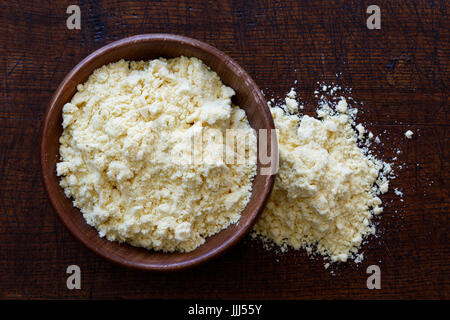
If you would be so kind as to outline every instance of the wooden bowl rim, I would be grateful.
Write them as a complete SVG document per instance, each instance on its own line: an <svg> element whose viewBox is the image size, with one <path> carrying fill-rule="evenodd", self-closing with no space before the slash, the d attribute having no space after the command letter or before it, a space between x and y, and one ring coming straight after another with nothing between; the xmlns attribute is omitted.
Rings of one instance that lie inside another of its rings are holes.
<svg viewBox="0 0 450 320"><path fill-rule="evenodd" d="M55 106L66 86L75 85L70 83L72 79L78 72L101 56L111 51L140 42L173 42L181 46L189 46L197 48L220 60L249 86L258 103L262 105L262 112L261 116L267 129L274 129L274 122L264 97L255 82L245 70L231 58L217 48L198 40L180 35L155 33L156 34L141 34L118 40L99 48L81 61L68 73L59 85L52 97L46 111L41 131L40 144L40 152L41 172L44 185L51 203L59 218L68 229L72 235L80 241L89 249L107 260L129 268L151 271L175 271L195 266L220 255L238 243L251 229L259 216L262 212L273 187L275 179L275 174L266 176L264 187L261 194L255 199L260 201L255 210L249 213L250 217L247 224L241 226L223 243L198 256L183 261L170 264L157 264L141 263L121 258L109 250L92 243L90 239L81 232L69 218L58 201L59 195L52 193L49 188L53 185L49 176L56 174L55 168L50 168L45 160L49 143L46 138L49 134L49 126L51 115L55 110ZM271 145L272 152L278 153L278 147L276 143ZM153 253L149 250L149 254Z"/></svg>

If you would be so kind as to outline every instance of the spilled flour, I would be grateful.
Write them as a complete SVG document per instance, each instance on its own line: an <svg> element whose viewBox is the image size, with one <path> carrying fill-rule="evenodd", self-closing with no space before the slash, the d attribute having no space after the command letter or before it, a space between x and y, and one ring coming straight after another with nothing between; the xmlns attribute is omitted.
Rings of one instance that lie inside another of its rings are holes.
<svg viewBox="0 0 450 320"><path fill-rule="evenodd" d="M273 243L279 246L282 252L291 247L297 250L303 248L309 253L319 253L331 262L346 261L351 258L360 263L364 255L358 252L364 238L375 233L375 228L371 221L374 215L378 215L383 211L382 200L377 196L388 191L390 179L393 173L390 165L375 158L370 152L369 148L372 141L380 140L361 125L355 123L357 109L350 106L346 98L342 97L328 98L341 88L324 86L319 89L322 94L317 110L317 118L299 114L298 110L304 108L295 99L297 94L292 89L282 104L274 106L269 102L274 120L279 142L279 169L273 191L264 211L253 230L253 237L260 237L268 244ZM322 92L327 91L328 95Z"/></svg>

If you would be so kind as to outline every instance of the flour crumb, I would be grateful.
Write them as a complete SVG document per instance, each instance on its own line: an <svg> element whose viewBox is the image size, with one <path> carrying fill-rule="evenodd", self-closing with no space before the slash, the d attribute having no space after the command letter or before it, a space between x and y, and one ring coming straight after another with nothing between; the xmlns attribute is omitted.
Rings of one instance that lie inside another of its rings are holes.
<svg viewBox="0 0 450 320"><path fill-rule="evenodd" d="M363 138L365 133L365 129L363 125L362 124L358 124L356 127L357 130L359 134L358 135L359 139L362 139Z"/></svg>
<svg viewBox="0 0 450 320"><path fill-rule="evenodd" d="M348 104L345 98L343 96L340 101L338 103L336 107L336 110L341 113L346 113L348 109L347 110Z"/></svg>
<svg viewBox="0 0 450 320"><path fill-rule="evenodd" d="M411 130L407 130L404 134L407 139L412 139L413 133Z"/></svg>
<svg viewBox="0 0 450 320"><path fill-rule="evenodd" d="M297 94L295 90L293 89L295 88L291 88L290 92L287 94L287 97L293 99L295 99L297 96Z"/></svg>
<svg viewBox="0 0 450 320"><path fill-rule="evenodd" d="M284 108L285 110L292 114L297 113L298 111L299 104L295 99L297 96L297 94L293 87L287 95L285 99L285 103Z"/></svg>

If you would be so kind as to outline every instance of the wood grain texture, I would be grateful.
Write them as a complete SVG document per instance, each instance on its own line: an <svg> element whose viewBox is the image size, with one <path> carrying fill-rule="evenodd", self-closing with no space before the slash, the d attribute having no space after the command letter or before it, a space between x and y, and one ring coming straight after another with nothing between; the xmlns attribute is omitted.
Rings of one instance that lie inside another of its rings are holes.
<svg viewBox="0 0 450 320"><path fill-rule="evenodd" d="M377 1L382 15L381 30L367 30L365 23L367 6L374 3L367 1L116 1L78 1L82 14L81 30L67 30L66 25L66 8L72 1L1 1L0 16L0 298L267 298L279 299L328 298L450 298L449 189L449 103L448 98L450 37L449 4L446 0ZM383 198L386 208L379 221L378 234L364 245L365 260L359 265L347 264L336 267L334 276L324 270L322 261L309 259L304 252L290 252L281 256L265 251L259 242L247 239L222 257L191 270L169 274L154 274L124 269L98 257L73 238L59 221L49 203L40 178L38 150L40 129L45 110L52 94L67 72L92 51L114 40L137 34L154 32L174 33L199 39L215 46L229 55L245 68L269 97L283 97L297 78L296 87L310 114L314 111L314 92L318 81L334 81L353 90L353 98L364 103L358 118L386 143L377 147L377 153L387 160L395 156L395 148L400 147L399 163L405 163L390 191ZM66 287L66 267L71 264L80 265L82 272L82 290L69 291ZM382 272L382 290L368 290L366 286L366 267L378 263ZM394 186L404 191L404 203L392 193ZM403 134L408 128L415 132L413 140L404 139Z"/></svg>

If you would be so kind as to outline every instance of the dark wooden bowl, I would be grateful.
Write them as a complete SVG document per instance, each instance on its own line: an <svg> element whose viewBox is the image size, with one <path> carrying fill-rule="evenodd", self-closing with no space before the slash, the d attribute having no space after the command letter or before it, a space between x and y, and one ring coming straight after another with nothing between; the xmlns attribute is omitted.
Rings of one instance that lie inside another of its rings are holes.
<svg viewBox="0 0 450 320"><path fill-rule="evenodd" d="M206 240L205 244L188 253L165 253L157 252L109 241L99 237L97 231L86 223L80 211L72 205L72 200L66 197L59 183L59 178L56 174L56 164L59 158L59 138L62 132L62 108L65 103L69 102L76 91L76 86L86 81L91 73L98 67L121 59L132 60L147 60L163 57L170 58L179 56L196 57L202 60L221 77L222 81L236 91L234 102L246 111L251 126L256 129L274 129L272 117L261 91L252 79L236 62L219 50L207 44L191 38L166 34L144 34L120 40L99 49L80 62L64 79L55 92L48 107L44 120L41 137L40 153L43 180L53 207L70 232L90 249L104 258L124 266L147 270L176 270L196 265L222 253L234 245L247 234L262 211L273 186L275 175L260 175L259 170L261 166L258 160L258 172L254 180L251 200L243 212L240 221ZM277 152L277 146L268 142L269 152Z"/></svg>

